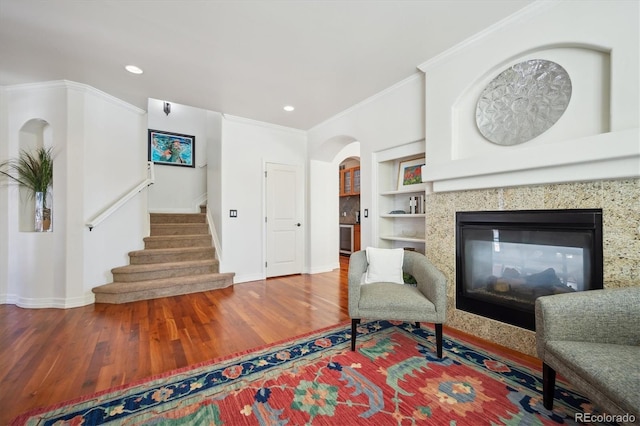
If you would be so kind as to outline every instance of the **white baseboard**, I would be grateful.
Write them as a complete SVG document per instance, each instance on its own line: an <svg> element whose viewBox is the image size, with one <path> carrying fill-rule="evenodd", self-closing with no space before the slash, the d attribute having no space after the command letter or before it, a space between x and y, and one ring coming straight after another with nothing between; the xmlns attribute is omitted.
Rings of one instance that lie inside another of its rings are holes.
<svg viewBox="0 0 640 426"><path fill-rule="evenodd" d="M315 274L329 272L330 272L341 267L340 266L339 262L334 263L336 264L332 264L321 266L317 266L310 268L306 271L306 273L311 274Z"/></svg>
<svg viewBox="0 0 640 426"><path fill-rule="evenodd" d="M235 284L254 281L260 281L266 279L265 275L259 274L236 274L233 280L234 284Z"/></svg>
<svg viewBox="0 0 640 426"><path fill-rule="evenodd" d="M95 302L95 295L91 293L86 295L67 299L54 297L50 298L27 298L12 294L8 294L0 295L0 304L12 304L22 308L33 309L51 308L66 309L90 305Z"/></svg>

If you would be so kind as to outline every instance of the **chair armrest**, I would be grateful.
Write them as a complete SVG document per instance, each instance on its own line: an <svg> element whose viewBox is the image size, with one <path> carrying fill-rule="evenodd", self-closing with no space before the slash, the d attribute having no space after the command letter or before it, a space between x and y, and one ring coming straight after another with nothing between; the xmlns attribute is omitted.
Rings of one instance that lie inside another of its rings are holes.
<svg viewBox="0 0 640 426"><path fill-rule="evenodd" d="M360 292L362 276L366 271L368 266L366 255L366 251L362 250L351 254L349 262L348 277L348 303L349 313L352 318L359 318L358 305L360 297Z"/></svg>
<svg viewBox="0 0 640 426"><path fill-rule="evenodd" d="M536 337L536 347L539 358L544 359L545 344L549 341L569 341L594 342L627 345L640 345L640 286L616 289L594 290L539 297L535 303Z"/></svg>
<svg viewBox="0 0 640 426"><path fill-rule="evenodd" d="M416 280L418 290L435 305L436 310L439 322L444 323L446 319L447 294L447 280L443 273L439 270L430 262L426 256L416 252L406 251L404 254L404 263L403 270L413 276Z"/></svg>

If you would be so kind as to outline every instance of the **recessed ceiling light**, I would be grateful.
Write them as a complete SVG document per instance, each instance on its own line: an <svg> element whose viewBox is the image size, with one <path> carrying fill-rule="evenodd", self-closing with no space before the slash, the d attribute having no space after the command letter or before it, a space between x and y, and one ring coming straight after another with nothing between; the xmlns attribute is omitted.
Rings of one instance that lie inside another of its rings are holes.
<svg viewBox="0 0 640 426"><path fill-rule="evenodd" d="M288 112L294 111L295 109L296 108L290 105L285 105L283 109Z"/></svg>
<svg viewBox="0 0 640 426"><path fill-rule="evenodd" d="M124 68L129 72L135 74L142 74L143 72L143 70L138 67L134 65L128 65Z"/></svg>

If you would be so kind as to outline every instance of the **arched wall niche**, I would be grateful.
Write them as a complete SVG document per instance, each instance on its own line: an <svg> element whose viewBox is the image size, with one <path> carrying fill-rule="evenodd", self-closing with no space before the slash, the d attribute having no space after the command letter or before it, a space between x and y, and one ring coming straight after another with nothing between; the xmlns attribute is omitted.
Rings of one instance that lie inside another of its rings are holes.
<svg viewBox="0 0 640 426"><path fill-rule="evenodd" d="M611 131L610 119L611 113L610 101L611 93L611 52L599 46L580 44L553 44L530 49L496 63L490 64L462 91L452 107L452 123L454 128L451 157L456 160L520 149L532 146L551 144L560 141L601 134ZM553 61L561 65L569 75L573 88L570 102L563 116L549 129L535 138L519 146L506 148L492 143L482 136L476 125L475 116L477 101L485 87L500 73L518 63L532 59L541 59Z"/></svg>
<svg viewBox="0 0 640 426"><path fill-rule="evenodd" d="M48 148L52 146L52 130L50 125L46 120L38 118L34 118L25 122L19 130L18 144L19 152L32 152L37 149L42 148ZM22 232L34 232L34 216L35 202L31 194L26 188L20 187L19 192L20 203L18 203L19 229ZM53 210L52 201L52 194L50 189L46 205Z"/></svg>

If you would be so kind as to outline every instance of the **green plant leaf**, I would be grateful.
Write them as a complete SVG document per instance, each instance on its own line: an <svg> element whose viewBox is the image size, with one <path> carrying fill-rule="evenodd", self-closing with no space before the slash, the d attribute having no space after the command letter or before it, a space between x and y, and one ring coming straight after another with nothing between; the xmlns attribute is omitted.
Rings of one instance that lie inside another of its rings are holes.
<svg viewBox="0 0 640 426"><path fill-rule="evenodd" d="M43 192L45 201L53 180L53 161L54 157L53 148L39 148L32 152L21 150L18 157L0 163L0 175L25 187L31 190L31 196L34 197L36 192Z"/></svg>

